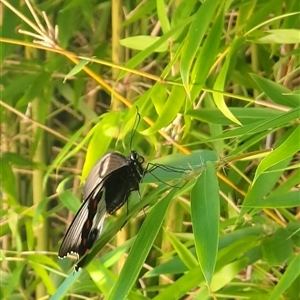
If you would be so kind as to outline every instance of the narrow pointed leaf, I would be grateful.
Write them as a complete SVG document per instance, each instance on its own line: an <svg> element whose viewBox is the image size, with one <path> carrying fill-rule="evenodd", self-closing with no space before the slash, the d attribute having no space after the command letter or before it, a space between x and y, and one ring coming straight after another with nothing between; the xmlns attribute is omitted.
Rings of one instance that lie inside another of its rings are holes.
<svg viewBox="0 0 300 300"><path fill-rule="evenodd" d="M89 60L83 59L81 59L67 75L65 76L64 81L65 82L66 80L80 72L83 68L83 67L89 63Z"/></svg>
<svg viewBox="0 0 300 300"><path fill-rule="evenodd" d="M219 237L219 227L220 207L219 190L218 181L215 168L213 162L207 162L205 170L199 177L191 193L191 207L192 221L195 241L196 251L202 272L208 284L212 283L211 282L215 267L217 256Z"/></svg>
<svg viewBox="0 0 300 300"><path fill-rule="evenodd" d="M203 2L194 17L195 17L191 25L185 41L180 64L180 68L183 84L188 93L189 91L190 71L195 57L201 43L203 39L205 33L210 23L214 20L216 12L215 12L218 5L220 1L214 0L208 0Z"/></svg>
<svg viewBox="0 0 300 300"><path fill-rule="evenodd" d="M300 143L295 141L299 140L300 134L300 126L298 125L295 129L285 141L280 145L272 152L262 160L257 169L256 172L253 182L265 171L271 167L288 158L291 157L300 150Z"/></svg>
<svg viewBox="0 0 300 300"><path fill-rule="evenodd" d="M214 89L219 91L223 91L225 87L227 77L228 77L229 68L232 60L236 54L236 52L239 48L243 41L243 39L241 38L236 38L232 43L228 54L214 85ZM216 105L219 109L228 119L237 124L241 125L240 121L233 115L227 106L223 95L219 92L214 92L213 95L214 101Z"/></svg>
<svg viewBox="0 0 300 300"><path fill-rule="evenodd" d="M141 228L133 246L128 256L121 272L110 294L108 295L107 300L117 299L125 299L127 294L129 293L136 280L148 254L161 227L168 207L174 195L178 191L174 188L167 196L156 204L151 211L144 222Z"/></svg>
<svg viewBox="0 0 300 300"><path fill-rule="evenodd" d="M282 296L284 291L293 283L300 274L300 267L299 269L300 263L300 256L299 254L295 256L295 257L291 262L285 271L279 282L277 284L272 291L270 295L269 300L274 300L278 299Z"/></svg>
<svg viewBox="0 0 300 300"><path fill-rule="evenodd" d="M291 107L295 108L299 107L300 103L300 98L298 95L292 94L292 91L286 87L278 83L262 77L256 74L250 74L251 77L262 91L275 103L282 105Z"/></svg>

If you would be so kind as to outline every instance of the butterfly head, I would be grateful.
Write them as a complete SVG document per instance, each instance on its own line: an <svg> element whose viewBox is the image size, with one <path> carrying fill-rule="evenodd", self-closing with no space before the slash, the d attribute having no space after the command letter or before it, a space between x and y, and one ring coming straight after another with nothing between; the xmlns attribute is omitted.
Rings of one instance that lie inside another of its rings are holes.
<svg viewBox="0 0 300 300"><path fill-rule="evenodd" d="M137 181L140 182L143 176L145 171L142 165L144 162L144 158L137 153L136 151L132 150L128 158L129 164L131 167L131 169L133 172Z"/></svg>
<svg viewBox="0 0 300 300"><path fill-rule="evenodd" d="M129 160L133 162L135 162L139 164L143 164L144 162L144 158L137 153L136 151L132 150L129 156Z"/></svg>

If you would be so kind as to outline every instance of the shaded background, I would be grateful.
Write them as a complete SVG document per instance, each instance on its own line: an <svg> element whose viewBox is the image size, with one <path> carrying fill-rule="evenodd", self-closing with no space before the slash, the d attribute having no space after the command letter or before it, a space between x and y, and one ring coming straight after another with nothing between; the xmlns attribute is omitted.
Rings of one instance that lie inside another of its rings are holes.
<svg viewBox="0 0 300 300"><path fill-rule="evenodd" d="M1 299L92 299L123 299L127 293L130 299L152 298L157 299L270 299L298 299L299 292L299 153L299 1L193 1L40 1L32 2L0 0L1 10L1 225ZM128 215L125 207L115 216L108 217L106 230L90 256L91 263L81 272L73 274L71 259L57 260L57 251L65 231L80 205L81 184L96 160L108 151L119 151L127 155L130 151L131 133L136 114L135 104L143 118L132 140L132 146L150 162L157 158L164 164L187 168L189 175L183 177L159 170L156 177L147 177L141 187L142 202L135 193L130 199ZM190 154L188 163L179 153ZM119 232L127 218L130 222ZM47 25L45 14L53 27ZM181 189L172 187L179 182ZM28 32L40 35L32 37ZM56 37L55 24L59 30Z"/></svg>

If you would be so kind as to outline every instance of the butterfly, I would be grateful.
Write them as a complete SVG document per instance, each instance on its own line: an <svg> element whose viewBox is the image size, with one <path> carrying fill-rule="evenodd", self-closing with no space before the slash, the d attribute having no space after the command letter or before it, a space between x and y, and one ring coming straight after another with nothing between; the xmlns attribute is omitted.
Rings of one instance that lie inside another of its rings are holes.
<svg viewBox="0 0 300 300"><path fill-rule="evenodd" d="M143 166L144 158L135 151L131 151L130 155L126 157L116 152L109 153L102 157L93 167L87 178L83 188L83 203L75 216L68 229L59 248L58 255L59 258L64 258L69 254L75 254L79 259L89 251L101 233L103 229L106 213L112 214L127 202L129 196L132 191L139 191L139 185L145 173ZM79 266L75 264L75 270L78 270Z"/></svg>

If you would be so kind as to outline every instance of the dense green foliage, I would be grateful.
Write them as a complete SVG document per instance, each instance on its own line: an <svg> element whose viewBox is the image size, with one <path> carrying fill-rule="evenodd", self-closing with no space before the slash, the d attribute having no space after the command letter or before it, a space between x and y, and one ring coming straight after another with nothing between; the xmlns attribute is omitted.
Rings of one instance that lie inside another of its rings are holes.
<svg viewBox="0 0 300 300"><path fill-rule="evenodd" d="M1 253L1 299L195 299L299 299L300 273L300 213L299 170L300 130L299 64L300 20L299 0L211 0L85 1L67 0L35 1L31 10L28 1L0 0L2 8L1 63ZM132 193L126 210L126 204L116 215L108 216L103 234L85 258L86 266L77 273L73 272L71 259L58 260L57 251L67 227L80 206L81 185L95 162L108 151L118 151L127 155L131 147L145 157L146 161L186 169L183 173L159 168L144 177L139 193ZM142 119L133 137L132 132L136 118L136 106ZM57 24L59 32L50 25Z"/></svg>

